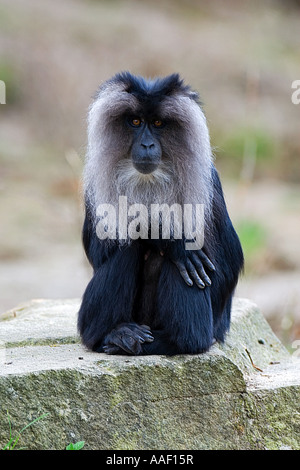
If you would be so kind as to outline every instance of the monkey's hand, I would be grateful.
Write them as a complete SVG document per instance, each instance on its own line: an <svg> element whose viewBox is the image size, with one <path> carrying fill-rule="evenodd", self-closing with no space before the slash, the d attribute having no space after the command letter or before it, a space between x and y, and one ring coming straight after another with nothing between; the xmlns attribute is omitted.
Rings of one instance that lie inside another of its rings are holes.
<svg viewBox="0 0 300 470"><path fill-rule="evenodd" d="M149 327L145 325L139 325L135 323L121 323L114 329L105 337L103 349L105 353L110 354L120 354L139 355L142 351L142 344L145 342L152 342L154 339L151 332Z"/></svg>
<svg viewBox="0 0 300 470"><path fill-rule="evenodd" d="M178 256L172 249L170 254L168 253L170 260L175 264L179 271L183 279L187 285L192 286L195 282L197 286L201 289L211 285L211 280L206 271L207 269L212 272L215 271L215 267L205 253L201 250L192 250L186 251L186 257ZM165 252L161 252L162 257Z"/></svg>

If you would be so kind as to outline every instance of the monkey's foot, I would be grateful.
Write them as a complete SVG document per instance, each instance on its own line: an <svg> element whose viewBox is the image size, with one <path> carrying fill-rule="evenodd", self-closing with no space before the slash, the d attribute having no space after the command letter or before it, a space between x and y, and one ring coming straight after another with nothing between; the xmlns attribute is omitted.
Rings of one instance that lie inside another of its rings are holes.
<svg viewBox="0 0 300 470"><path fill-rule="evenodd" d="M142 344L145 342L152 342L154 339L151 332L149 327L145 325L139 325L135 323L121 323L114 329L105 337L103 349L105 353L110 354L122 354L126 353L130 355L139 355L142 351Z"/></svg>

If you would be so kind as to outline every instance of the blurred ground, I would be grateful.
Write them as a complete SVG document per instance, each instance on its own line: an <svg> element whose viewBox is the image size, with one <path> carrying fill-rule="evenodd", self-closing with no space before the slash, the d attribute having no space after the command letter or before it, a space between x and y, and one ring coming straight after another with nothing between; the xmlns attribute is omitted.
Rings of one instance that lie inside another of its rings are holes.
<svg viewBox="0 0 300 470"><path fill-rule="evenodd" d="M246 256L246 269L236 294L248 297L257 302L277 333L288 345L300 336L300 186L300 106L291 102L292 82L300 78L300 10L297 1L224 1L168 0L164 2L141 0L120 1L64 0L58 2L31 0L0 0L0 79L6 83L6 104L0 107L0 312L28 299L44 297L81 297L91 273L84 256L80 240L82 217L80 178L85 147L86 112L92 96L99 83L118 71L128 69L134 73L149 76L179 72L201 95L209 124L218 168L222 178L230 213L241 238Z"/></svg>

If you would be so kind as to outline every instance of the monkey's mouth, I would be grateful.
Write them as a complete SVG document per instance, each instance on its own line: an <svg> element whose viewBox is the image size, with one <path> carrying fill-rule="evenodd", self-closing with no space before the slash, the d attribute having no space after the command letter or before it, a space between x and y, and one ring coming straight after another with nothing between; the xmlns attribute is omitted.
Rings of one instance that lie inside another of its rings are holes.
<svg viewBox="0 0 300 470"><path fill-rule="evenodd" d="M145 174L150 174L154 172L158 167L158 165L159 164L147 161L145 161L143 162L137 162L139 163L134 162L133 165L136 170L140 173Z"/></svg>

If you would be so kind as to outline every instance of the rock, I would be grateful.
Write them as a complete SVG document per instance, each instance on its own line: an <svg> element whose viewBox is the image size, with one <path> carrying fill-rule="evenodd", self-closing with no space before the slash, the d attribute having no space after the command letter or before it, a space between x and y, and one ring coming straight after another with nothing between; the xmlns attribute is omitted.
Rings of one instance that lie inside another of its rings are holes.
<svg viewBox="0 0 300 470"><path fill-rule="evenodd" d="M273 333L257 307L247 299L234 299L231 330L224 345L214 345L208 353L199 355L129 357L125 356L111 356L89 352L80 343L76 329L76 319L80 300L36 300L18 307L0 316L0 449L9 439L8 411L12 425L13 434L44 413L50 414L25 430L19 442L20 446L30 449L64 449L70 442L85 441L85 449L148 449L152 450L175 449L300 449L300 359L296 356L291 356Z"/></svg>

